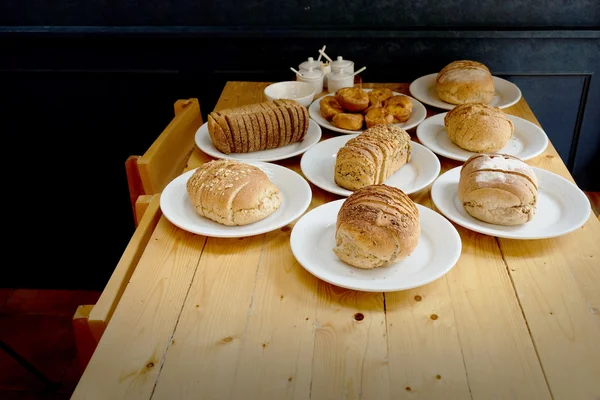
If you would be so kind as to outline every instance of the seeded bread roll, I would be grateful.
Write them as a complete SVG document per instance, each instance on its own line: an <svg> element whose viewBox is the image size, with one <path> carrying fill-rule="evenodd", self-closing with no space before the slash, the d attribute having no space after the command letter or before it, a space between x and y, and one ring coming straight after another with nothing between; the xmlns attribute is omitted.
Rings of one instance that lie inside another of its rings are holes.
<svg viewBox="0 0 600 400"><path fill-rule="evenodd" d="M436 91L439 97L444 101L453 104L461 104L474 102L478 102L488 104L494 98L495 88L493 77L488 68L484 65L477 62L466 60L460 61L455 61L445 66L438 74L436 80Z"/></svg>
<svg viewBox="0 0 600 400"><path fill-rule="evenodd" d="M456 145L466 150L479 153L493 153L503 148L513 136L514 130L514 126L512 122L504 112L498 108L493 107L480 103L471 103L457 106L446 114L444 121L449 138Z"/></svg>
<svg viewBox="0 0 600 400"><path fill-rule="evenodd" d="M349 190L357 190L365 186L382 183L404 165L410 161L412 147L410 137L406 131L394 125L377 125L367 129L356 137L348 141L337 153L334 174L336 184Z"/></svg>
<svg viewBox="0 0 600 400"><path fill-rule="evenodd" d="M509 155L497 154L473 155L466 161L461 170L458 191L458 196L466 211L473 217L488 223L502 225L519 225L531 221L535 214L537 202L538 186L537 178L532 168L520 159Z"/></svg>
<svg viewBox="0 0 600 400"><path fill-rule="evenodd" d="M216 148L224 154L253 152L280 147L303 140L308 130L309 124L308 111L294 100L284 99L273 102L270 101L228 109L210 113L208 117L208 131L212 142Z"/></svg>
<svg viewBox="0 0 600 400"><path fill-rule="evenodd" d="M203 217L228 226L245 225L261 220L275 212L281 206L281 195L277 187L273 184L262 170L254 166L233 160L215 160L207 163L197 169L187 182L186 188L188 196L198 214Z"/></svg>
<svg viewBox="0 0 600 400"><path fill-rule="evenodd" d="M336 247L332 250L342 261L357 268L370 269L389 265L402 259L411 254L416 247L420 236L420 227L419 212L413 201L403 192L396 188L385 185L371 185L363 188L351 194L343 204L337 216L336 231Z"/></svg>

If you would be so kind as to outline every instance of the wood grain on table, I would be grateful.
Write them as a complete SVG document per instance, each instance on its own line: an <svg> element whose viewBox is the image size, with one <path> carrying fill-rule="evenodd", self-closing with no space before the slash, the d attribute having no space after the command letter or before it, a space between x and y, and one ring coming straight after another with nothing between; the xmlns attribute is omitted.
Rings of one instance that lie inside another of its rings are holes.
<svg viewBox="0 0 600 400"><path fill-rule="evenodd" d="M385 399L600 399L600 222L592 214L585 226L563 237L541 240L498 239L457 227L463 242L461 258L447 275L420 288L392 293L365 293L340 288L316 279L297 263L290 250L289 239L292 224L267 234L238 239L207 238L179 230L162 217L145 252L72 399ZM228 82L215 110L264 101L263 90L269 83ZM527 162L573 180L551 143L543 154ZM504 111L539 124L524 98ZM313 198L310 208L341 198L312 186ZM185 169L192 169L211 159L195 148ZM432 208L429 187L410 196L417 202ZM362 87L384 86L408 94L408 84L366 84ZM276 163L299 171L299 156ZM461 163L440 157L443 172ZM323 130L323 140L337 135Z"/></svg>

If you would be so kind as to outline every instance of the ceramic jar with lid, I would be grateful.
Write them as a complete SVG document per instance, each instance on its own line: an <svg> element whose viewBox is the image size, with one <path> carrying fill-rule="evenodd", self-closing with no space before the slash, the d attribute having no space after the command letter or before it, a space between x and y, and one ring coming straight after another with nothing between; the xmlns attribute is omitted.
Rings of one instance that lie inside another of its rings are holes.
<svg viewBox="0 0 600 400"><path fill-rule="evenodd" d="M345 60L342 56L338 56L336 60L334 60L331 64L332 72L334 68L339 68L344 71L350 73L348 74L353 74L354 72L354 62L349 60Z"/></svg>
<svg viewBox="0 0 600 400"><path fill-rule="evenodd" d="M316 60L315 61L313 57L308 57L308 60L303 62L299 65L299 71L307 70L310 68L316 69L320 69L320 66L321 62Z"/></svg>
<svg viewBox="0 0 600 400"><path fill-rule="evenodd" d="M354 75L338 67L332 67L332 72L328 76L328 93L334 93L341 88L350 87L354 87Z"/></svg>
<svg viewBox="0 0 600 400"><path fill-rule="evenodd" d="M301 70L301 75L297 75L297 80L311 84L314 87L316 96L323 91L324 75L319 67L316 68L310 67L309 68Z"/></svg>

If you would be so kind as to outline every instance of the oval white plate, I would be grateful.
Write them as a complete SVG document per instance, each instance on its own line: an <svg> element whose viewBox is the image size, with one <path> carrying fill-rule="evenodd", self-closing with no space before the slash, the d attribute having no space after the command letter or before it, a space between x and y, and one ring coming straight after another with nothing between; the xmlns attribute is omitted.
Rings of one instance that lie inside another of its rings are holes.
<svg viewBox="0 0 600 400"><path fill-rule="evenodd" d="M252 152L246 153L232 153L227 155L218 150L213 144L208 131L207 123L204 123L197 131L195 135L195 141L197 146L205 153L213 157L221 159L234 159L240 161L261 161L265 162L281 160L295 156L303 153L314 145L319 142L322 134L321 128L313 121L309 119L309 127L305 137L302 141L278 148Z"/></svg>
<svg viewBox="0 0 600 400"><path fill-rule="evenodd" d="M422 102L431 106L443 109L450 110L457 106L456 105L448 103L440 99L437 94L435 88L435 84L437 73L433 73L418 78L410 84L409 88L410 94ZM494 76L495 91L495 95L489 105L494 107L505 108L512 106L519 101L522 95L520 89L514 84L504 79Z"/></svg>
<svg viewBox="0 0 600 400"><path fill-rule="evenodd" d="M427 284L443 276L455 265L460 256L462 248L460 236L452 224L442 216L428 208L417 204L420 214L421 234L418 244L413 253L401 261L389 266L367 270L353 267L341 261L332 250L335 246L335 234L337 215L346 198L321 205L306 214L294 225L290 240L292 252L300 264L309 272L322 280L334 285L350 289L373 292L384 292L406 290Z"/></svg>
<svg viewBox="0 0 600 400"><path fill-rule="evenodd" d="M514 134L505 147L496 152L497 153L513 155L523 160L528 160L533 158L544 152L548 144L548 139L546 133L538 126L524 119L507 114L508 118L513 122L515 129ZM428 118L419 125L417 129L416 134L422 144L437 154L454 160L465 161L471 156L478 153L472 152L462 149L450 141L444 122L444 118L447 113L441 113Z"/></svg>
<svg viewBox="0 0 600 400"><path fill-rule="evenodd" d="M240 226L226 226L200 216L196 212L187 194L186 187L187 181L196 170L189 171L176 178L167 185L161 194L160 203L161 210L167 219L177 227L193 233L207 236L229 238L250 236L268 232L284 226L300 217L306 210L310 204L312 197L312 193L309 185L299 174L287 168L278 165L259 162L246 162L263 170L274 184L279 188L282 196L282 203L278 210L264 219L251 224Z"/></svg>
<svg viewBox="0 0 600 400"><path fill-rule="evenodd" d="M303 155L300 163L303 174L311 183L324 190L342 196L348 196L353 192L337 185L334 179L334 172L337 152L351 139L359 135L352 135L335 137L321 142L312 148ZM407 194L416 192L426 187L436 179L441 169L439 160L429 149L415 142L411 142L412 148L411 161L402 167L383 183L400 189Z"/></svg>
<svg viewBox="0 0 600 400"><path fill-rule="evenodd" d="M354 131L338 128L334 126L321 115L319 102L324 96L323 96L313 101L309 108L309 116L322 127L334 131L347 134L355 134L363 132L363 130ZM414 128L426 118L427 112L425 106L411 96L406 96L411 99L413 106L412 112L410 118L404 123L393 124L406 130ZM363 89L364 91L368 92L374 89ZM394 95L404 95L400 93L393 92ZM331 93L325 96L335 96Z"/></svg>
<svg viewBox="0 0 600 400"><path fill-rule="evenodd" d="M516 239L541 239L559 236L573 231L585 223L591 214L591 206L586 196L576 185L556 174L539 168L533 168L539 182L537 210L533 220L525 224L517 226L506 226L491 224L481 221L469 215L458 198L458 185L462 166L450 170L440 176L434 183L431 190L432 201L441 213L454 222L473 231L497 237Z"/></svg>

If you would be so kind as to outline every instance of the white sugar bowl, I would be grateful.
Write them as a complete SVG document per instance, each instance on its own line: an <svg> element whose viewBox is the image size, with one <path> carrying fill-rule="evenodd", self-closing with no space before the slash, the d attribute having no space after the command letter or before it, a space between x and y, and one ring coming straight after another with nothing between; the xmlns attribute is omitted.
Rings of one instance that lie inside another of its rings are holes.
<svg viewBox="0 0 600 400"><path fill-rule="evenodd" d="M354 87L354 75L342 69L332 67L332 72L328 76L328 92L333 93L342 88L350 87Z"/></svg>
<svg viewBox="0 0 600 400"><path fill-rule="evenodd" d="M338 68L350 74L354 74L354 62L349 60L345 60L342 56L338 56L337 59L331 62L331 68Z"/></svg>
<svg viewBox="0 0 600 400"><path fill-rule="evenodd" d="M297 74L297 81L305 82L312 85L316 93L316 95L320 94L323 90L324 82L324 75L320 68L314 68L310 67L309 69L298 71L302 74L300 75Z"/></svg>
<svg viewBox="0 0 600 400"><path fill-rule="evenodd" d="M301 72L304 70L308 70L311 68L315 69L319 69L321 64L321 62L316 60L315 61L313 57L308 57L308 60L303 62L299 65L299 71Z"/></svg>

